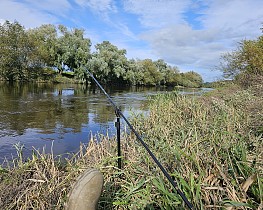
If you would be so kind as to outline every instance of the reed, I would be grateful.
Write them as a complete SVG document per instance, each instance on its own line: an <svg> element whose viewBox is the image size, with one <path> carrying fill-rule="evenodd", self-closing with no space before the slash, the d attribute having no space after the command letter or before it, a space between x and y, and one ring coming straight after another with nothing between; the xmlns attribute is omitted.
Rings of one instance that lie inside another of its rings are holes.
<svg viewBox="0 0 263 210"><path fill-rule="evenodd" d="M232 94L224 94L199 97L190 97L178 95L176 92L149 98L150 104L150 114L146 117L142 115L134 115L131 121L156 156L178 184L180 188L195 207L197 209L261 209L263 204L262 180L262 133L258 128L263 125L256 121L263 115L252 116L251 107L262 104L262 99L248 90L240 90ZM21 146L17 145L18 158L13 160L7 168L0 168L0 209L63 209L67 200L67 195L77 176L85 169L91 167L97 168L104 174L104 185L98 209L186 209L183 201L164 177L143 148L136 140L134 135L123 133L121 138L122 142L123 168L119 171L117 164L116 138L110 139L106 137L100 137L100 143L97 142L96 137L92 137L88 145L81 144L78 153L69 155L66 159L51 154L47 154L43 151L34 150L31 158L26 161L22 161L23 156ZM250 97L250 104L246 101Z"/></svg>

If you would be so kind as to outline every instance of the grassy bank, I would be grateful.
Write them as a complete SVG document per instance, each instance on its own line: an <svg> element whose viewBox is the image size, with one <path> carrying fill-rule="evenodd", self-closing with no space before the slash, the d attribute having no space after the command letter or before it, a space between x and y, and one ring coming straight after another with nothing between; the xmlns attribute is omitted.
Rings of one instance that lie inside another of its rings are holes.
<svg viewBox="0 0 263 210"><path fill-rule="evenodd" d="M263 98L259 91L249 90L240 90L232 87L217 91L207 96L193 98L174 94L160 95L150 98L150 117L145 117L138 115L133 117L132 122L156 156L176 181L196 209L261 209L263 204L262 199L263 194L262 173L262 120ZM81 145L80 151L65 161L44 152L35 151L31 158L26 161L22 161L22 150L18 149L19 158L10 163L9 167L0 169L0 209L63 209L66 202L68 193L77 176L88 167L96 167L104 174L104 188L99 204L99 209L186 209L181 198L173 191L171 186L133 135L122 134L122 148L124 163L123 170L117 170L116 147L115 140L104 137L101 143L97 145L95 137L88 145Z"/></svg>

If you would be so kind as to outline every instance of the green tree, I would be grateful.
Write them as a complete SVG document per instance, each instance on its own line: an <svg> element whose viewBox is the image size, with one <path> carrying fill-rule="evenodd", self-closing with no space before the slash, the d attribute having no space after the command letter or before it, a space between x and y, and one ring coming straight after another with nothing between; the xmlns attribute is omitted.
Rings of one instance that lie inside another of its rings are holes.
<svg viewBox="0 0 263 210"><path fill-rule="evenodd" d="M95 46L96 50L88 64L89 68L96 76L102 83L112 82L116 84L118 83L122 83L126 82L125 78L126 71L128 67L128 61L126 57L125 58L126 52L127 51L123 49L119 50L116 46L112 45L109 41L103 41L102 43Z"/></svg>
<svg viewBox="0 0 263 210"><path fill-rule="evenodd" d="M197 88L202 86L203 82L203 80L201 76L202 75L200 75L197 73L193 71L188 72L184 73L184 76L185 80L188 80L189 85L187 86L192 87L197 87Z"/></svg>
<svg viewBox="0 0 263 210"><path fill-rule="evenodd" d="M151 59L147 59L140 61L141 65L141 67L143 74L143 84L146 85L160 85L160 84L163 79L163 75L159 70L155 64Z"/></svg>
<svg viewBox="0 0 263 210"><path fill-rule="evenodd" d="M30 63L29 56L32 50L32 47L28 41L28 37L23 26L22 26L17 22L12 23L7 20L4 24L0 25L0 52L1 50L0 59L0 74L3 79L10 81L20 80L24 80L28 79L30 70Z"/></svg>
<svg viewBox="0 0 263 210"><path fill-rule="evenodd" d="M222 61L220 67L224 74L225 78L233 78L242 85L246 87L255 84L257 84L263 81L263 37L262 35L255 40L244 40L240 42L238 47L234 52L227 53L222 56Z"/></svg>
<svg viewBox="0 0 263 210"><path fill-rule="evenodd" d="M143 85L143 72L141 70L142 66L140 64L139 60L131 59L128 62L126 74L125 73L124 78L129 84L134 85Z"/></svg>
<svg viewBox="0 0 263 210"><path fill-rule="evenodd" d="M66 70L73 71L76 77L82 80L86 80L87 78L87 74L85 69L89 60L91 56L90 51L91 43L90 39L84 37L84 30L78 29L68 30L65 26L61 25L59 27L59 31L62 35L62 36L58 38L58 40L56 44L56 58L55 65L60 73L61 73Z"/></svg>
<svg viewBox="0 0 263 210"><path fill-rule="evenodd" d="M164 60L160 59L156 60L158 61L154 61L155 66L157 67L159 73L160 72L161 74L161 76L162 78L160 82L159 80L159 84L163 84L162 85L166 84L166 79L165 75L166 75L168 70L168 66L166 62Z"/></svg>
<svg viewBox="0 0 263 210"><path fill-rule="evenodd" d="M180 74L178 68L168 66L162 58L154 62L150 59L140 60L127 60L126 55L126 50L119 49L108 41L105 41L95 46L96 50L92 55L90 52L91 43L90 39L84 37L84 30L75 28L69 29L62 25L56 26L49 24L41 26L37 28L26 30L17 22L11 23L7 20L4 24L0 25L0 75L1 79L12 81L17 80L34 80L39 78L46 79L53 77L55 68L61 74L65 71L70 71L74 73L70 75L80 80L87 82L89 78L86 69L88 68L102 83L139 85L184 85L199 86L202 80L200 76L194 73L184 74Z"/></svg>
<svg viewBox="0 0 263 210"><path fill-rule="evenodd" d="M179 73L179 69L176 67L167 66L167 68L166 68L164 77L165 85L169 86L173 86L180 85L180 81L181 77Z"/></svg>
<svg viewBox="0 0 263 210"><path fill-rule="evenodd" d="M32 63L37 66L42 67L54 67L54 65L56 57L56 50L57 34L57 30L55 26L50 24L46 24L48 25L43 25L37 28L27 30L28 36L32 46L34 46L34 54L33 52L30 58Z"/></svg>

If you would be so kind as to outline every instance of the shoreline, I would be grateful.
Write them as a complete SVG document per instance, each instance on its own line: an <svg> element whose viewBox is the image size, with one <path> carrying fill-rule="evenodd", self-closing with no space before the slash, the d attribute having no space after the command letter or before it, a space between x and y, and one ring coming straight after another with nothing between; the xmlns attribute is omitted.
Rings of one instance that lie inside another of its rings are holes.
<svg viewBox="0 0 263 210"><path fill-rule="evenodd" d="M258 98L251 91L238 89L229 95L230 89L214 91L198 98L192 98L173 94L155 96L150 105L150 116L131 120L137 131L147 137L147 143L160 161L178 183L180 187L197 209L207 209L217 206L233 208L236 204L257 209L262 204L260 199L262 183L262 151L261 137L253 127L254 119L250 118L248 110L253 109L253 105L263 104L262 99ZM87 145L80 145L80 150L64 163L57 159L51 154L42 154L36 151L28 162L22 162L21 159L13 160L14 168L6 169L0 168L0 207L6 209L33 206L38 209L63 209L71 186L78 175L87 167L93 167L98 169L103 173L105 182L98 209L109 209L126 208L130 209L151 208L167 208L183 206L182 199L172 192L171 187L139 143L135 140L134 135L123 134L122 143L124 166L122 170L117 169L117 155L115 139L104 137L98 145L94 139ZM245 198L243 184L250 178L254 181L247 186ZM246 100L248 96L252 98L252 103Z"/></svg>

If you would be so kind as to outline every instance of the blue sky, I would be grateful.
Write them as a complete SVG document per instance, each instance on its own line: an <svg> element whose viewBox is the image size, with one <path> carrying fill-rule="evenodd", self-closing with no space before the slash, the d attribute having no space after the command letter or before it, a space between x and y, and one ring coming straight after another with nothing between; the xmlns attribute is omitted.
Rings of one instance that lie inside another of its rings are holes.
<svg viewBox="0 0 263 210"><path fill-rule="evenodd" d="M74 27L84 29L86 33L85 36L91 39L93 46L105 40L109 41L120 49L126 49L128 58L137 58L142 59L149 58L154 60L162 59L170 65L179 67L180 71L184 72L192 70L201 74L205 81L213 81L220 78L221 72L215 71L215 67L219 64L220 57L223 53L232 51L237 47L237 43L244 39L254 39L262 34L260 29L263 25L263 0L119 0L9 0L0 0L0 23L6 20L12 21L16 20L27 28L37 27L43 24L62 24L72 28Z"/></svg>

